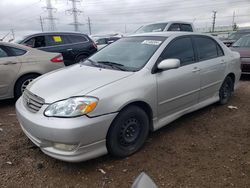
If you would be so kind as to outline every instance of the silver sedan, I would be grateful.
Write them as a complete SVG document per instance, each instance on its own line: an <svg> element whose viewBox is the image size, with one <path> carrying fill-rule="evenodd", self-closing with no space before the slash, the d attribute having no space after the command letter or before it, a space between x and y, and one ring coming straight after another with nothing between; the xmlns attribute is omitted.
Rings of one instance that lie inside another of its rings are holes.
<svg viewBox="0 0 250 188"><path fill-rule="evenodd" d="M227 103L237 86L241 74L239 54L228 49L223 43L208 35L179 32L155 33L135 35L123 38L101 50L88 59L81 63L40 77L29 85L23 95L16 103L16 109L19 122L24 132L45 154L61 160L73 162L83 161L109 153L117 157L126 157L138 151L143 145L150 131L154 131L168 124L181 116L216 102L223 104Z"/></svg>

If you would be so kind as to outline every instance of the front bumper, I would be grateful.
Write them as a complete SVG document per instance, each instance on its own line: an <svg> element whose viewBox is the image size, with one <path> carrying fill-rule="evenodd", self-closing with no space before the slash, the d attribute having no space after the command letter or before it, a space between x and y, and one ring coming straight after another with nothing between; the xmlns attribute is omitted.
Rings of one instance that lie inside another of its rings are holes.
<svg viewBox="0 0 250 188"><path fill-rule="evenodd" d="M23 103L22 96L16 103L16 111L18 120L24 132L31 141L36 145L41 148L44 153L54 158L65 161L72 162L79 162L98 157L107 153L106 142L106 137L108 129L111 124L117 113L110 114L92 118L85 116L74 118L58 118L46 117L42 114L48 105L44 105L36 114L27 110ZM76 147L74 150L70 151L61 150L54 147L55 142L56 143L71 145L75 145Z"/></svg>

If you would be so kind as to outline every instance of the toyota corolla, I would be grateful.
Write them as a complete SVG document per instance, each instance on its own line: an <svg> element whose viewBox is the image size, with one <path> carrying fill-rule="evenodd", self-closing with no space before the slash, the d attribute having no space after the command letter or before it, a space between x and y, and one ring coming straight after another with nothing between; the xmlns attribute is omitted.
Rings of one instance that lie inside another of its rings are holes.
<svg viewBox="0 0 250 188"><path fill-rule="evenodd" d="M227 103L237 85L241 74L239 54L228 49L223 43L208 35L180 32L170 32L166 33L157 33L143 34L125 37L101 50L85 61L67 68L49 73L34 80L27 88L16 104L17 117L24 132L33 143L40 147L45 154L61 160L73 162L83 161L109 153L116 157L126 157L138 151L143 145L150 131L154 131L168 124L181 116L216 102L223 104Z"/></svg>

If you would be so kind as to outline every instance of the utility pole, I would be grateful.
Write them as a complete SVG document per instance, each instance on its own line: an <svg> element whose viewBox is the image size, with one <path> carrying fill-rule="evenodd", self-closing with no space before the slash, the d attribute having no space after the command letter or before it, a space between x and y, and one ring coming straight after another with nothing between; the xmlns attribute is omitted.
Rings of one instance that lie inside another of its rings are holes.
<svg viewBox="0 0 250 188"><path fill-rule="evenodd" d="M125 33L127 33L127 24L125 24L124 29Z"/></svg>
<svg viewBox="0 0 250 188"><path fill-rule="evenodd" d="M55 22L56 18L54 17L53 12L57 10L54 8L53 7L51 1L52 0L46 0L47 7L46 5L45 9L46 9L48 13L48 17L46 18L49 22L49 26L48 30L54 31L56 28Z"/></svg>
<svg viewBox="0 0 250 188"><path fill-rule="evenodd" d="M42 17L40 15L40 23L42 32L44 32L44 29Z"/></svg>
<svg viewBox="0 0 250 188"><path fill-rule="evenodd" d="M91 35L92 34L91 27L91 21L89 17L88 18L88 22L89 34Z"/></svg>
<svg viewBox="0 0 250 188"><path fill-rule="evenodd" d="M213 11L213 15L212 19L213 17L212 28L212 32L214 32L215 28L215 24L217 11Z"/></svg>
<svg viewBox="0 0 250 188"><path fill-rule="evenodd" d="M72 16L73 14L73 23L70 24L74 26L74 30L77 31L79 31L79 26L84 24L79 23L78 20L78 15L82 13L82 11L78 9L76 3L81 1L79 0L68 0L72 2L72 9L67 10L66 12L69 12Z"/></svg>

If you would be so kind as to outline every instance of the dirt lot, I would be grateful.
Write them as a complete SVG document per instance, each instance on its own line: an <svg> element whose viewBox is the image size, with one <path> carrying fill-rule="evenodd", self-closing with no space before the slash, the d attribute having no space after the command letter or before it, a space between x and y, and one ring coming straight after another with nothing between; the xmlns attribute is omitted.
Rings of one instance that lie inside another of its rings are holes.
<svg viewBox="0 0 250 188"><path fill-rule="evenodd" d="M111 187L130 187L133 180L140 172L144 171L150 175L160 187L250 187L250 78L246 78L240 82L242 83L229 104L236 106L240 109L229 109L228 105L220 106L215 104L206 108L185 116L156 132L150 135L150 137L142 150L130 157L125 159L115 159L109 156L106 156L86 162L73 164L59 161L51 158L45 155L28 140L21 130L15 116L14 105L14 101L4 101L0 102L0 187L88 187L92 188ZM104 170L106 174L101 173L100 169Z"/></svg>

